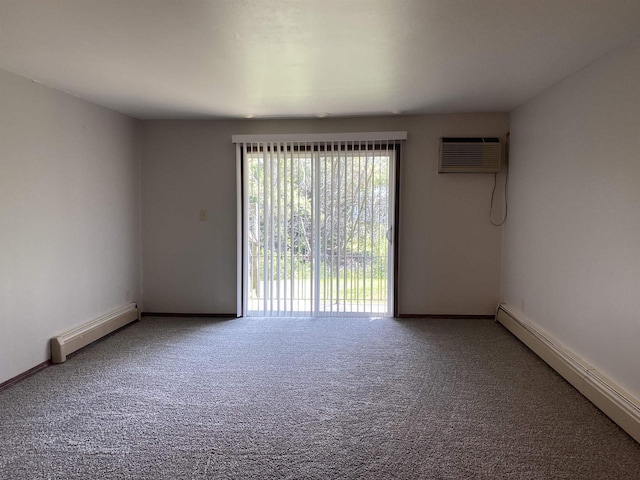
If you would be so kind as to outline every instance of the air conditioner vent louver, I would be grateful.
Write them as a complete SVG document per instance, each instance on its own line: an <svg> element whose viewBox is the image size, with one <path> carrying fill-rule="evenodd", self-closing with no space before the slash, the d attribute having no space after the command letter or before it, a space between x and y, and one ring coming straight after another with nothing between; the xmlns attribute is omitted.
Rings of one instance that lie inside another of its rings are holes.
<svg viewBox="0 0 640 480"><path fill-rule="evenodd" d="M501 167L501 146L500 139L496 137L461 138L443 137L440 144L439 173L492 173L499 172Z"/></svg>

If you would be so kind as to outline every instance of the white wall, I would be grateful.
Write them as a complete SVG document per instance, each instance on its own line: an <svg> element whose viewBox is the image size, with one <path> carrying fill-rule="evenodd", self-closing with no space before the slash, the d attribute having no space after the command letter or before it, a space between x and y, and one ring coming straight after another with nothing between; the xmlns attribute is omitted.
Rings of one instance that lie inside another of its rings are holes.
<svg viewBox="0 0 640 480"><path fill-rule="evenodd" d="M640 40L631 45L611 53L523 105L512 114L511 176L509 182L509 218L505 227L504 249L503 300L509 305L636 396L640 399Z"/></svg>
<svg viewBox="0 0 640 480"><path fill-rule="evenodd" d="M126 303L127 289L132 300L140 299L140 232L138 134L135 120L25 79L0 69L0 383L50 358L49 338L72 327L95 318Z"/></svg>
<svg viewBox="0 0 640 480"><path fill-rule="evenodd" d="M200 313L234 313L236 308L236 214L235 149L231 142L232 134L263 133L305 133L408 130L409 138L402 159L399 274L399 306L401 314L492 314L499 300L501 229L491 226L488 219L489 200L493 183L493 174L437 175L438 144L440 136L499 136L508 132L508 114L443 115L304 120L144 121L142 127L144 298L146 311ZM208 222L199 222L200 209L209 210Z"/></svg>

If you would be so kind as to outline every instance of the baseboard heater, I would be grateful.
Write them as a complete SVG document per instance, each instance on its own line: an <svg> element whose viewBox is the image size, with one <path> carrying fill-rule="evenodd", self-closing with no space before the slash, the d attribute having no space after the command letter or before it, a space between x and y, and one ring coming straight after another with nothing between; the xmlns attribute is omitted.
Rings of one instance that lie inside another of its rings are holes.
<svg viewBox="0 0 640 480"><path fill-rule="evenodd" d="M575 354L562 346L548 334L541 331L528 321L519 313L502 304L498 308L496 312L496 320L505 327L577 389L581 393L638 442L640 442L640 401L617 385L603 374L589 365Z"/></svg>
<svg viewBox="0 0 640 480"><path fill-rule="evenodd" d="M61 363L66 360L66 356L110 333L140 318L138 309L136 304L132 303L104 315L94 320L79 326L51 339L51 354L53 363Z"/></svg>

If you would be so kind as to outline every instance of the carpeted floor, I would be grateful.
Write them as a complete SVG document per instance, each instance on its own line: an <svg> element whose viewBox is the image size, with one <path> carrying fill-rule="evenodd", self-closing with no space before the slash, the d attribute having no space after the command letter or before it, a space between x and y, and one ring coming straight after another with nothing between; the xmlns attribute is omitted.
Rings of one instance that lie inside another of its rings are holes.
<svg viewBox="0 0 640 480"><path fill-rule="evenodd" d="M640 479L640 446L497 323L489 320L411 320L335 318L210 320L148 317L73 355L65 364L53 366L0 393L0 478L5 479L356 479Z"/></svg>

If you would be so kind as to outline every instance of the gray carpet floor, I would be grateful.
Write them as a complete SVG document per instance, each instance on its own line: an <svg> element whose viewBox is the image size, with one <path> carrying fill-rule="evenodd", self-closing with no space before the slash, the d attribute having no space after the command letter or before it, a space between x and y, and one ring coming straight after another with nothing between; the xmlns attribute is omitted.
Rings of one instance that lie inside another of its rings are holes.
<svg viewBox="0 0 640 480"><path fill-rule="evenodd" d="M291 318L221 320L148 317L74 354L66 363L51 367L0 393L0 478L5 479L370 479L640 479L640 446L502 327L490 320L411 320L339 318L295 319Z"/></svg>

